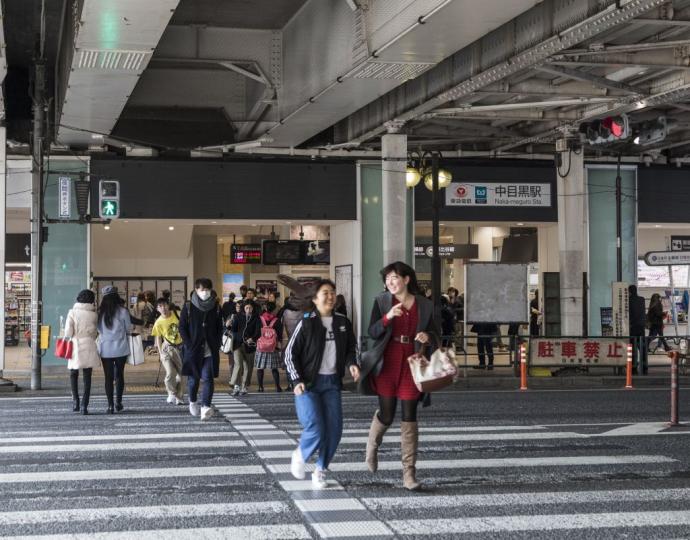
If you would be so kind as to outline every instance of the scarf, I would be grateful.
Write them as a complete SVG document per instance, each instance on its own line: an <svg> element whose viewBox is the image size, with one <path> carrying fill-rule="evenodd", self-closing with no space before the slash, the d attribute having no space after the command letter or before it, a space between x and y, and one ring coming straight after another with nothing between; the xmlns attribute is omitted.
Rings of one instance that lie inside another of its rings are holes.
<svg viewBox="0 0 690 540"><path fill-rule="evenodd" d="M192 295L191 301L194 306L200 310L205 313L211 311L215 307L217 303L216 298L216 294L212 293L210 297L206 300L202 301L197 294L195 290Z"/></svg>

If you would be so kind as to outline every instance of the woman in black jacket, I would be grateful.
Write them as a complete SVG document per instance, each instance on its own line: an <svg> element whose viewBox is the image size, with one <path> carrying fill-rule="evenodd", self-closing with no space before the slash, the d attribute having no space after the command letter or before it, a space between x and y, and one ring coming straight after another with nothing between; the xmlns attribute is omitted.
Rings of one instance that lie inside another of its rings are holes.
<svg viewBox="0 0 690 540"><path fill-rule="evenodd" d="M231 325L231 330L233 334L233 349L235 360L230 382L233 387L232 396L246 395L250 384L254 365L257 341L261 334L261 323L258 315L255 311L255 303L249 300L244 302L240 315L234 318Z"/></svg>
<svg viewBox="0 0 690 540"><path fill-rule="evenodd" d="M293 382L297 414L303 429L299 444L292 454L291 472L296 479L305 478L305 463L318 451L319 455L312 477L312 484L315 489L327 488L326 470L334 456L342 435L342 405L341 398L342 380L347 366L355 382L360 377L356 357L356 341L351 323L346 317L334 312L335 298L335 285L329 280L319 280L313 285L312 310L309 316L301 320L291 337L285 353L285 362L289 378Z"/></svg>
<svg viewBox="0 0 690 540"><path fill-rule="evenodd" d="M664 338L664 319L665 315L660 295L658 293L654 293L651 298L647 316L647 320L649 324L649 331L648 344L651 345L652 340L657 336L659 336L658 343L663 347L666 352L670 351L670 347Z"/></svg>

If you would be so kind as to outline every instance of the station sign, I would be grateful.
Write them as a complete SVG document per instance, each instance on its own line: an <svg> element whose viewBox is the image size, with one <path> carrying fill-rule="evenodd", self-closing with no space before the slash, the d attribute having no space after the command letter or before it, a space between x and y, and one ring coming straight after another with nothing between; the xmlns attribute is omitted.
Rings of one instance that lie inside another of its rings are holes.
<svg viewBox="0 0 690 540"><path fill-rule="evenodd" d="M447 245L439 245L439 255L441 258L462 259L474 259L479 257L478 250L478 244L469 244ZM433 258L433 246L429 244L423 245L415 245L414 253L415 257L422 257Z"/></svg>
<svg viewBox="0 0 690 540"><path fill-rule="evenodd" d="M262 258L262 248L261 244L231 244L231 264L261 264Z"/></svg>
<svg viewBox="0 0 690 540"><path fill-rule="evenodd" d="M671 251L690 251L690 236L671 236Z"/></svg>
<svg viewBox="0 0 690 540"><path fill-rule="evenodd" d="M627 361L627 350L628 340L619 338L595 337L591 338L539 338L530 340L529 361L530 366L625 366Z"/></svg>
<svg viewBox="0 0 690 540"><path fill-rule="evenodd" d="M649 252L645 254L644 259L648 266L658 266L681 265L690 265L690 250L683 251L669 251Z"/></svg>
<svg viewBox="0 0 690 540"><path fill-rule="evenodd" d="M547 183L490 183L451 183L446 190L446 206L487 206L522 207L551 207L551 185Z"/></svg>

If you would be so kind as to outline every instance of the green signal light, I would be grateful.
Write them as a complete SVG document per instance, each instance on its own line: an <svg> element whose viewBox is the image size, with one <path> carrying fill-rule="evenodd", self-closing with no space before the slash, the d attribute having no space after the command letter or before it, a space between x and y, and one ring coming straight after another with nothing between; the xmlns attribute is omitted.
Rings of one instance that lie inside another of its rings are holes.
<svg viewBox="0 0 690 540"><path fill-rule="evenodd" d="M104 217L116 217L118 214L118 201L107 200L105 201L101 201L101 215Z"/></svg>

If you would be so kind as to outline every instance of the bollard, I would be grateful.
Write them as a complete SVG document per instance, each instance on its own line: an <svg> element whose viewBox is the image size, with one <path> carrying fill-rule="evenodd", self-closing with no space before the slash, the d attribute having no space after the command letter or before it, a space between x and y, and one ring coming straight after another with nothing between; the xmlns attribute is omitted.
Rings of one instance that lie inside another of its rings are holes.
<svg viewBox="0 0 690 540"><path fill-rule="evenodd" d="M521 379L520 390L527 390L527 367L525 345L521 344L519 349L520 359L520 373Z"/></svg>
<svg viewBox="0 0 690 540"><path fill-rule="evenodd" d="M668 354L671 359L671 419L670 426L679 426L679 421L678 398L679 397L678 376L678 358L679 354L677 351L673 351Z"/></svg>
<svg viewBox="0 0 690 540"><path fill-rule="evenodd" d="M625 389L633 389L632 375L633 367L633 346L629 343L627 346L627 350L626 373L626 384Z"/></svg>

